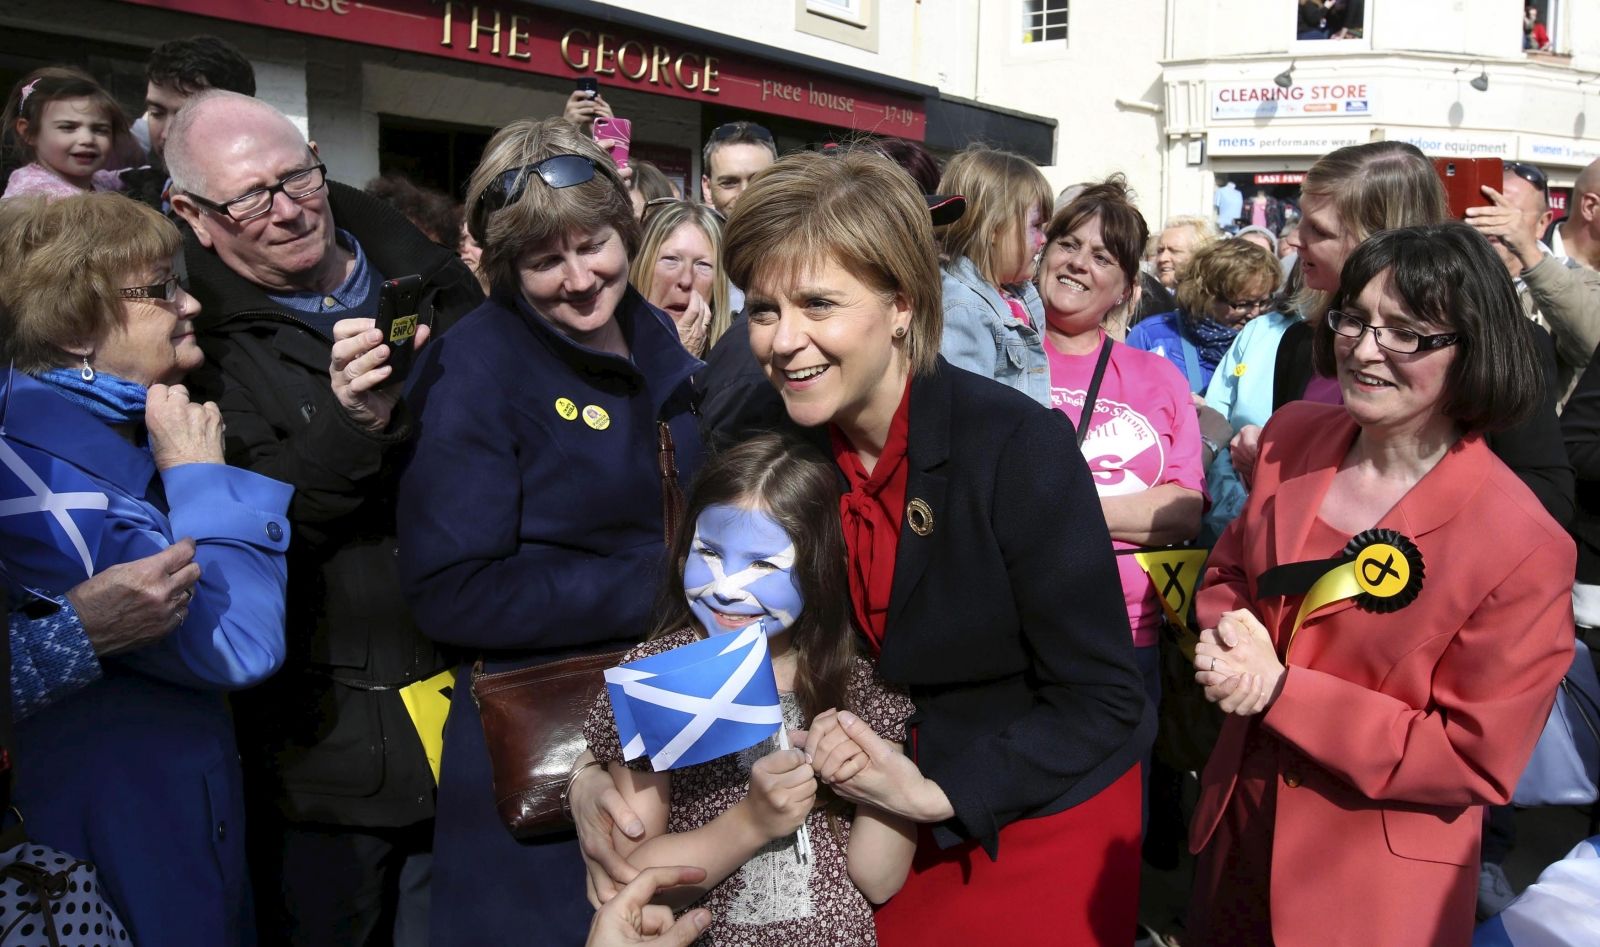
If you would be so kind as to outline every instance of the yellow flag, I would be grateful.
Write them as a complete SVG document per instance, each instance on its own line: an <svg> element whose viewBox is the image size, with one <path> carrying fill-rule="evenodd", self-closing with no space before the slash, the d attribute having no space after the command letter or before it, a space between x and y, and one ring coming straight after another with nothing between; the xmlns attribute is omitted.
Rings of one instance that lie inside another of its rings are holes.
<svg viewBox="0 0 1600 947"><path fill-rule="evenodd" d="M450 695L455 683L455 670L451 668L402 688L399 692L421 742L436 782L439 780L444 726L450 707Z"/></svg>
<svg viewBox="0 0 1600 947"><path fill-rule="evenodd" d="M1209 549L1178 548L1146 551L1134 553L1134 558L1151 580L1160 598L1165 612L1170 621L1181 630L1189 631L1188 615Z"/></svg>

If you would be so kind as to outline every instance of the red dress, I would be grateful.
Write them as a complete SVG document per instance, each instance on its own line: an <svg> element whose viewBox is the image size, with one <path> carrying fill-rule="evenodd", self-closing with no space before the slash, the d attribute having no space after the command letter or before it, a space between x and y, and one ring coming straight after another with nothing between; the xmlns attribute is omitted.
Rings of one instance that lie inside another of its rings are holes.
<svg viewBox="0 0 1600 947"><path fill-rule="evenodd" d="M1139 768L1135 767L1095 797L1061 813L1012 823L999 831L999 859L991 860L975 840L940 850L928 826L919 826L918 847L904 888L875 914L878 938L881 947L932 947L989 943L1041 945L1126 945L1135 934L1139 884L1141 787ZM841 499L841 513L849 559L849 581L857 619L877 654L888 633L887 616L909 472L906 457L910 399L908 386L871 476L840 431L831 430L835 459L851 488ZM911 727L908 751L916 759L916 732Z"/></svg>

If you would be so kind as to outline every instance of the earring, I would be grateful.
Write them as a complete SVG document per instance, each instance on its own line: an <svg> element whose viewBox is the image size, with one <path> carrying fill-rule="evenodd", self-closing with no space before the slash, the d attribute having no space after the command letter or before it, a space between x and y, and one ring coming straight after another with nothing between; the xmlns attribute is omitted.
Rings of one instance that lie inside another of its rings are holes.
<svg viewBox="0 0 1600 947"><path fill-rule="evenodd" d="M897 339L901 339L905 337L907 333L906 327L902 326L894 328L893 337Z"/></svg>
<svg viewBox="0 0 1600 947"><path fill-rule="evenodd" d="M1114 304L1116 306L1120 306L1125 302L1125 297L1119 297Z"/></svg>
<svg viewBox="0 0 1600 947"><path fill-rule="evenodd" d="M96 376L94 371L90 365L88 357L84 355L80 372L81 379L86 382L93 382Z"/></svg>

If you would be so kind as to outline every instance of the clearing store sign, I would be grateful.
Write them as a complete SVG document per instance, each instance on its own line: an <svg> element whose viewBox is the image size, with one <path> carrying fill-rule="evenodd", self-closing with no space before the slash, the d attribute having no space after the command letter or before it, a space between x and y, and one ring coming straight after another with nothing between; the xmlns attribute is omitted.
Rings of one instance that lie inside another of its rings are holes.
<svg viewBox="0 0 1600 947"><path fill-rule="evenodd" d="M1370 118L1374 109L1369 83L1340 81L1294 82L1285 89L1269 79L1260 82L1238 83L1208 83L1212 119L1335 118L1347 117Z"/></svg>

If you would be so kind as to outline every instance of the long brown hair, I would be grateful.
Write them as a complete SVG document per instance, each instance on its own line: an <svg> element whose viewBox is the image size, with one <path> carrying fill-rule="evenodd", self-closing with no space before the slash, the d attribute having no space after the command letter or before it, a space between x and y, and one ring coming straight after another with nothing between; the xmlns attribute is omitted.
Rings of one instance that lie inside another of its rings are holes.
<svg viewBox="0 0 1600 947"><path fill-rule="evenodd" d="M791 627L791 643L796 655L795 694L805 721L830 708L846 708L847 688L856 652L845 566L846 556L839 513L839 490L834 466L806 444L775 434L760 435L714 456L701 470L694 483L682 528L670 552L667 578L661 588L652 640L690 626L705 635L687 604L683 579L695 523L703 510L719 504L763 510L795 541L794 575L803 599L803 610Z"/></svg>

